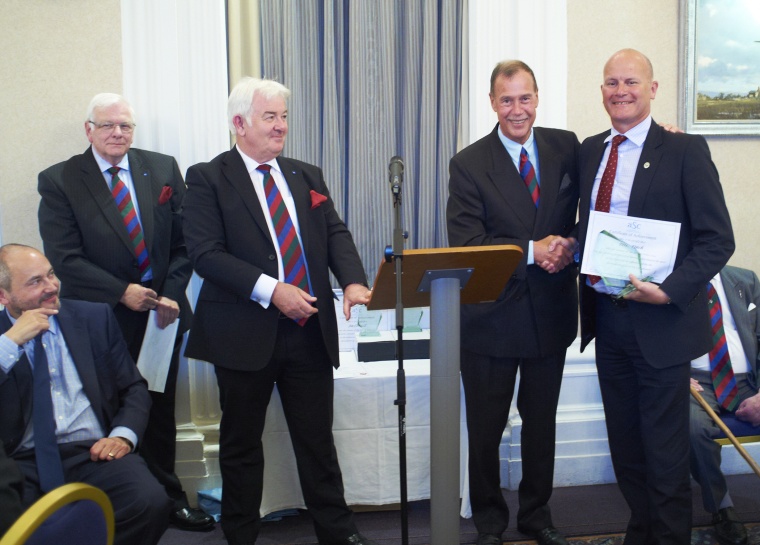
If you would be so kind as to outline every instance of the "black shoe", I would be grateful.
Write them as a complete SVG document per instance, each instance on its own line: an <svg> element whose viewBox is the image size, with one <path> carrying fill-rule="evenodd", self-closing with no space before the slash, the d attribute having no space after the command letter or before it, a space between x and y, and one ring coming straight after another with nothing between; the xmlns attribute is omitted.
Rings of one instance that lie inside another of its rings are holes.
<svg viewBox="0 0 760 545"><path fill-rule="evenodd" d="M733 507L720 509L717 513L713 515L712 523L714 526L717 541L722 545L745 545L748 539L746 530L744 526L738 518Z"/></svg>
<svg viewBox="0 0 760 545"><path fill-rule="evenodd" d="M203 510L186 507L170 513L170 522L181 530L192 531L210 531L214 529L215 523L214 518L202 511Z"/></svg>
<svg viewBox="0 0 760 545"><path fill-rule="evenodd" d="M378 545L377 543L367 538L359 533L357 533L350 536L341 542L340 541L340 545Z"/></svg>
<svg viewBox="0 0 760 545"><path fill-rule="evenodd" d="M551 525L538 531L533 531L522 529L518 526L518 530L522 533L533 537L537 541L538 545L568 545L567 540Z"/></svg>
<svg viewBox="0 0 760 545"><path fill-rule="evenodd" d="M477 540L476 545L502 545L502 538L494 534L483 533L479 533Z"/></svg>

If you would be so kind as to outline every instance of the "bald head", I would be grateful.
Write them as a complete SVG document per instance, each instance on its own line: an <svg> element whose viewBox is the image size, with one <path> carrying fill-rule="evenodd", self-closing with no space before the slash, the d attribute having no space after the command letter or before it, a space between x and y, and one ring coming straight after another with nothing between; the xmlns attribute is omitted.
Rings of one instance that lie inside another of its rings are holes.
<svg viewBox="0 0 760 545"><path fill-rule="evenodd" d="M651 61L642 53L634 49L626 48L614 53L607 62L604 67L604 75L606 76L608 70L608 66L614 61L619 60L638 62L644 64L646 67L646 76L650 82L653 80L653 67Z"/></svg>

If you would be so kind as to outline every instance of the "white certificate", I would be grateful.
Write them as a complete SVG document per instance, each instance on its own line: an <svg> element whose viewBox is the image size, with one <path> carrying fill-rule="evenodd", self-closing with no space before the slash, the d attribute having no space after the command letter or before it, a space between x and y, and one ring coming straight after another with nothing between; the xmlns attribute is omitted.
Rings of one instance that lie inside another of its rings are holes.
<svg viewBox="0 0 760 545"><path fill-rule="evenodd" d="M584 249L584 257L581 268L582 273L603 276L616 267L620 273L611 276L616 279L628 281L627 274L633 274L640 278L651 275L653 283L661 283L673 271L680 235L680 223L591 211ZM610 251L610 245L607 241L612 237L619 240L629 249L637 251L640 258L640 272L633 267L630 252L622 250L619 255Z"/></svg>
<svg viewBox="0 0 760 545"><path fill-rule="evenodd" d="M162 330L157 326L157 314L155 310L151 310L137 364L137 368L148 383L148 390L162 393L164 392L176 336L179 324L179 318Z"/></svg>

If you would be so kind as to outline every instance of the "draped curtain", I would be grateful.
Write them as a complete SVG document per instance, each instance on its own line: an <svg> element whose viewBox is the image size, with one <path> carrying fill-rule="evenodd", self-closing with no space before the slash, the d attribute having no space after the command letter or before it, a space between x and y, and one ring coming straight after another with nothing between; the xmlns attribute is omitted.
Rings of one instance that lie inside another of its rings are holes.
<svg viewBox="0 0 760 545"><path fill-rule="evenodd" d="M337 208L351 230L371 281L383 257L384 248L392 242L394 219L393 202L388 179L389 158L399 154L405 162L402 208L402 226L410 233L405 248L447 247L445 216L449 160L457 151L458 122L461 107L463 0L260 0L261 76L278 80L294 92L288 102L290 131L284 155L321 166Z"/></svg>

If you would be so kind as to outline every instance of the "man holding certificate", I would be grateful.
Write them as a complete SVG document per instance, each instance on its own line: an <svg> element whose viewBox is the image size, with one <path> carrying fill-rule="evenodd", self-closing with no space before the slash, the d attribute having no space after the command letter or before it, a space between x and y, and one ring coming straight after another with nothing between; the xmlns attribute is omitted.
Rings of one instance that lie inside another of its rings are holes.
<svg viewBox="0 0 760 545"><path fill-rule="evenodd" d="M580 213L579 240L582 259L580 286L582 348L596 336L596 359L614 470L621 490L631 510L625 544L690 544L692 504L689 471L689 362L710 349L710 329L705 285L726 264L734 249L733 232L716 169L703 137L667 132L651 120L650 108L658 87L650 61L636 50L622 50L613 55L604 66L603 103L611 119L612 129L583 141L580 156Z"/></svg>

